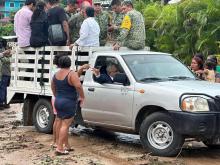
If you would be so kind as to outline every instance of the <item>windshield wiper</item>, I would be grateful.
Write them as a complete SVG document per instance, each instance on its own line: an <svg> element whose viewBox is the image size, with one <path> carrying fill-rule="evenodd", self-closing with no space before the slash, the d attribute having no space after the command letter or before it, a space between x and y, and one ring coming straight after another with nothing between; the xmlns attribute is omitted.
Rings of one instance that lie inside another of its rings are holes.
<svg viewBox="0 0 220 165"><path fill-rule="evenodd" d="M162 78L154 77L145 77L147 78L143 78L138 81L159 81L164 80Z"/></svg>
<svg viewBox="0 0 220 165"><path fill-rule="evenodd" d="M194 79L192 77L182 76L171 76L167 78L172 79L178 79L183 80L190 79Z"/></svg>

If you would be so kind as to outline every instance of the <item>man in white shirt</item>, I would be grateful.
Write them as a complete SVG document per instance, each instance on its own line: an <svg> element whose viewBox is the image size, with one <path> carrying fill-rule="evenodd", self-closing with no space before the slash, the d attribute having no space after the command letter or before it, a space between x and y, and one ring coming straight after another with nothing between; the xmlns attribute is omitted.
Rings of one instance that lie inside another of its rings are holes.
<svg viewBox="0 0 220 165"><path fill-rule="evenodd" d="M80 33L80 38L76 41L74 45L85 46L99 46L100 44L99 40L100 28L94 17L94 14L95 12L93 7L87 7L85 13L87 18L84 20L81 26Z"/></svg>

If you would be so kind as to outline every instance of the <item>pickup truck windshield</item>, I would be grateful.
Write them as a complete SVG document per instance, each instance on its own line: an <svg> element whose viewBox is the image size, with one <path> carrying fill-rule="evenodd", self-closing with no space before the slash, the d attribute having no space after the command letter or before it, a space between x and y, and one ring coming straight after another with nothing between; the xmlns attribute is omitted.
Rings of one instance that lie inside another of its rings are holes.
<svg viewBox="0 0 220 165"><path fill-rule="evenodd" d="M156 81L183 80L190 80L195 79L195 77L191 71L184 65L176 59L174 57L166 55L150 55L140 54L138 55L126 55L122 56L136 80L136 81L140 81L144 82L149 81Z"/></svg>

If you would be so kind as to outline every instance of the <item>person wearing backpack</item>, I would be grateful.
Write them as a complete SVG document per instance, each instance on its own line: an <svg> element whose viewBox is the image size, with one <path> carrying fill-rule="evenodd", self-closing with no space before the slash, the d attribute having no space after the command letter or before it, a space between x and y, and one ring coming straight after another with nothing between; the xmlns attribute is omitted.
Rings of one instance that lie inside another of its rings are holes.
<svg viewBox="0 0 220 165"><path fill-rule="evenodd" d="M55 46L62 46L69 45L70 43L69 32L69 28L67 18L65 12L65 10L61 7L59 5L59 0L48 0L48 1L51 6L47 13L48 15L48 23L49 27L48 30L48 34L50 45Z"/></svg>
<svg viewBox="0 0 220 165"><path fill-rule="evenodd" d="M33 13L31 20L30 27L31 25L31 29L30 46L33 47L40 47L45 46L49 44L48 41L48 24L47 15L45 11L46 5L46 3L42 1L39 1L36 6L36 8Z"/></svg>

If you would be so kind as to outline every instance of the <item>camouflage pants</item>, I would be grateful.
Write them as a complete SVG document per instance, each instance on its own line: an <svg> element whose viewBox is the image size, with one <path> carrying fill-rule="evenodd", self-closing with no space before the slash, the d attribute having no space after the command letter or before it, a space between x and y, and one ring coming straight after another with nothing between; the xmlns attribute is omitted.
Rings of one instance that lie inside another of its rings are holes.
<svg viewBox="0 0 220 165"><path fill-rule="evenodd" d="M130 41L126 42L125 41L124 46L134 50L137 50L144 49L145 45L145 41L139 42L128 42Z"/></svg>

